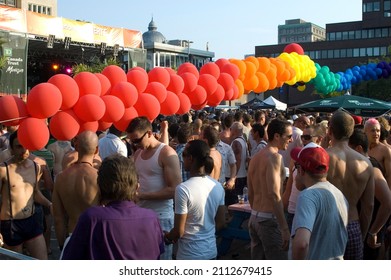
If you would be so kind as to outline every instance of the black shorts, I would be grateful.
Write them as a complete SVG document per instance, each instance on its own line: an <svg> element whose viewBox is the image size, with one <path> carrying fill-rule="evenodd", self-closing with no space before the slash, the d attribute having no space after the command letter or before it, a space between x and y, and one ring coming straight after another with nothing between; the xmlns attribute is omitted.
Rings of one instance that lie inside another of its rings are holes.
<svg viewBox="0 0 391 280"><path fill-rule="evenodd" d="M17 246L38 236L43 234L43 229L38 220L36 213L28 218L22 219L5 220L1 220L0 229L5 244L9 246Z"/></svg>

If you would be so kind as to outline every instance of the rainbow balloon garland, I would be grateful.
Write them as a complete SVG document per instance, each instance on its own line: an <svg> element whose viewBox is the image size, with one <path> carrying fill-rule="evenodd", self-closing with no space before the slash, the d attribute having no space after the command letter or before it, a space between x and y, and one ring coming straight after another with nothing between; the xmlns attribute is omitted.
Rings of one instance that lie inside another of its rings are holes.
<svg viewBox="0 0 391 280"><path fill-rule="evenodd" d="M51 135L58 140L70 140L84 130L105 130L113 125L121 131L125 131L130 121L138 116L146 116L152 121L160 114L166 115L183 114L191 109L199 110L207 106L215 107L225 100L235 100L251 92L260 93L287 85L295 87L300 91L304 91L307 83L312 84L319 94L326 96L333 92L341 92L362 81L389 77L391 73L391 65L383 61L377 64L372 63L354 67L343 72L334 73L326 66L321 66L310 59L299 44L288 44L277 58L257 57L251 56L242 60L236 59L219 59L215 62L210 62L202 66L200 70L190 63L183 63L176 71L170 68L156 67L147 73L143 68L134 67L126 73L119 66L109 65L100 73L81 72L73 77L63 74L56 74L45 83L40 83L31 89L26 103L16 96L5 96L0 99L0 122L6 125L19 125L18 136L21 144L29 150L39 150L46 145Z"/></svg>

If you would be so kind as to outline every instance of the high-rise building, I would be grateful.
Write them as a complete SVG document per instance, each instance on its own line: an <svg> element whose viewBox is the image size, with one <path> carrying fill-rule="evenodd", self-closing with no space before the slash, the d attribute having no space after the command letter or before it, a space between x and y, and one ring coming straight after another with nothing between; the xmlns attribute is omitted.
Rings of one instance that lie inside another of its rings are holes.
<svg viewBox="0 0 391 280"><path fill-rule="evenodd" d="M386 56L390 56L391 28L391 0L362 0L362 21L357 21L326 24L326 40L313 42L295 42L300 44L308 56L315 62L322 66L328 66L333 73L342 72L357 65L367 64L372 60L381 59ZM284 85L283 88L267 92L268 95L272 95L289 105L293 105L319 98L319 96L312 94L311 86L308 86L306 92L300 92L295 88ZM286 45L294 42L288 41L276 45L258 46L255 47L255 56L260 57L276 57L282 53Z"/></svg>
<svg viewBox="0 0 391 280"><path fill-rule="evenodd" d="M326 32L325 28L323 28L313 23L307 22L301 19L289 19L291 20L286 20L284 25L278 25L278 44L288 44L293 42L298 43L307 42L326 41Z"/></svg>
<svg viewBox="0 0 391 280"><path fill-rule="evenodd" d="M57 16L57 0L0 0L0 5L3 5L12 7L26 10L34 12L48 15L53 16Z"/></svg>

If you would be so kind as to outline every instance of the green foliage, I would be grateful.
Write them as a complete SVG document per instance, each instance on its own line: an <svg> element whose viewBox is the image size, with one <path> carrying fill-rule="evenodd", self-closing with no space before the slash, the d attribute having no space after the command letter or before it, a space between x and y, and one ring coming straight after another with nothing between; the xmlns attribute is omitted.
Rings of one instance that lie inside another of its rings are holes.
<svg viewBox="0 0 391 280"><path fill-rule="evenodd" d="M111 57L102 62L97 58L89 63L87 64L83 63L77 64L72 67L72 72L76 75L81 72L101 73L105 67L109 66L110 65L115 65L119 66L119 64L116 58L117 57Z"/></svg>

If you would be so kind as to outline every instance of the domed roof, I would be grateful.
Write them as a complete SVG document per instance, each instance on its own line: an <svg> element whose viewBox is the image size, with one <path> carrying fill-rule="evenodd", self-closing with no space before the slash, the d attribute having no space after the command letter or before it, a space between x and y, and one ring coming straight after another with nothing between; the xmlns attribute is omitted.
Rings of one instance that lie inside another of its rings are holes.
<svg viewBox="0 0 391 280"><path fill-rule="evenodd" d="M143 33L143 38L144 44L153 43L153 42L160 43L166 43L166 39L163 34L157 31L157 26L153 20L153 18L152 17L151 21L148 26L148 31Z"/></svg>

